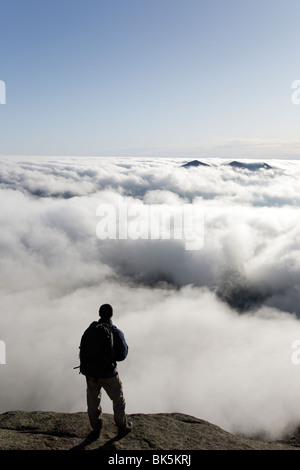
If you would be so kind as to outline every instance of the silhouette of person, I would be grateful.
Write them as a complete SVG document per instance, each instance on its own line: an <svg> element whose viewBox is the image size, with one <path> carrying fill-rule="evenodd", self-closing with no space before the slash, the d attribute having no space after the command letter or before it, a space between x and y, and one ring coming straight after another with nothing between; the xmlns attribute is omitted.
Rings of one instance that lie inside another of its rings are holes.
<svg viewBox="0 0 300 470"><path fill-rule="evenodd" d="M128 347L123 332L112 323L113 309L110 304L102 304L99 309L99 314L100 318L97 323L104 323L109 325L112 329L113 341L113 358L106 371L101 377L92 377L86 374L86 379L87 387L86 391L87 395L87 408L90 424L93 430L94 437L99 437L102 426L102 409L100 404L101 400L101 392L103 388L111 400L113 405L114 419L115 423L118 428L118 436L126 435L132 428L132 422L127 420L125 412L125 400L123 392L123 387L117 369L117 362L122 361L127 357L128 351Z"/></svg>

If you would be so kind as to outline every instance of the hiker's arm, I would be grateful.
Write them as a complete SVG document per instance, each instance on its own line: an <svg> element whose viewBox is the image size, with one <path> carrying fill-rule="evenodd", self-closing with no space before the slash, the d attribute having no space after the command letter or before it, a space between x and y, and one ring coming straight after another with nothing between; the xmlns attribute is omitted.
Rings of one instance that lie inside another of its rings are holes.
<svg viewBox="0 0 300 470"><path fill-rule="evenodd" d="M127 357L128 351L128 346L125 339L124 335L121 331L116 328L113 329L114 341L114 351L115 357L113 358L117 361L122 361Z"/></svg>

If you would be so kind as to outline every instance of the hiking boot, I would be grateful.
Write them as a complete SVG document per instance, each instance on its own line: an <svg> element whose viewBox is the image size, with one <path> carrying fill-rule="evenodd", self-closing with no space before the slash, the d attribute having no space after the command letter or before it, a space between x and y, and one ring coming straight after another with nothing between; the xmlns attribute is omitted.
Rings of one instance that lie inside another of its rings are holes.
<svg viewBox="0 0 300 470"><path fill-rule="evenodd" d="M133 423L130 421L126 423L126 425L118 427L118 436L121 437L126 435L131 431L133 427Z"/></svg>
<svg viewBox="0 0 300 470"><path fill-rule="evenodd" d="M101 418L98 422L97 428L96 426L90 433L88 437L90 439L95 440L99 438L102 428L102 420Z"/></svg>

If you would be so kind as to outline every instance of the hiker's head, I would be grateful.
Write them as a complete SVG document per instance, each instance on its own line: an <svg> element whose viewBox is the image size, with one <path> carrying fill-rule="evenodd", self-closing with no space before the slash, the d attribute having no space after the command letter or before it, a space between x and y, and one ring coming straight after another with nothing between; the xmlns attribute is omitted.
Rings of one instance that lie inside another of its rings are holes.
<svg viewBox="0 0 300 470"><path fill-rule="evenodd" d="M99 312L99 316L103 319L108 319L112 317L113 313L113 309L111 305L109 304L104 304L100 306Z"/></svg>

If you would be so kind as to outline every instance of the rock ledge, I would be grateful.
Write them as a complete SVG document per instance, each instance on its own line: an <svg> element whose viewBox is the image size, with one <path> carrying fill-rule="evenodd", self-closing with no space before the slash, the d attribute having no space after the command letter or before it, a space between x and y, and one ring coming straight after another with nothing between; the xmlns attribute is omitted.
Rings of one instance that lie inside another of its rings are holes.
<svg viewBox="0 0 300 470"><path fill-rule="evenodd" d="M74 413L61 413L41 411L28 412L22 411L10 411L0 415L0 450L106 450L110 451L123 450L228 450L298 450L300 446L300 438L293 437L285 441L266 442L235 436L215 425L203 420L187 415L176 413L142 414L132 414L128 416L134 423L133 431L123 438L118 438L112 414L103 414L103 427L100 437L93 441L88 437L91 430L89 424L87 414L82 412Z"/></svg>

